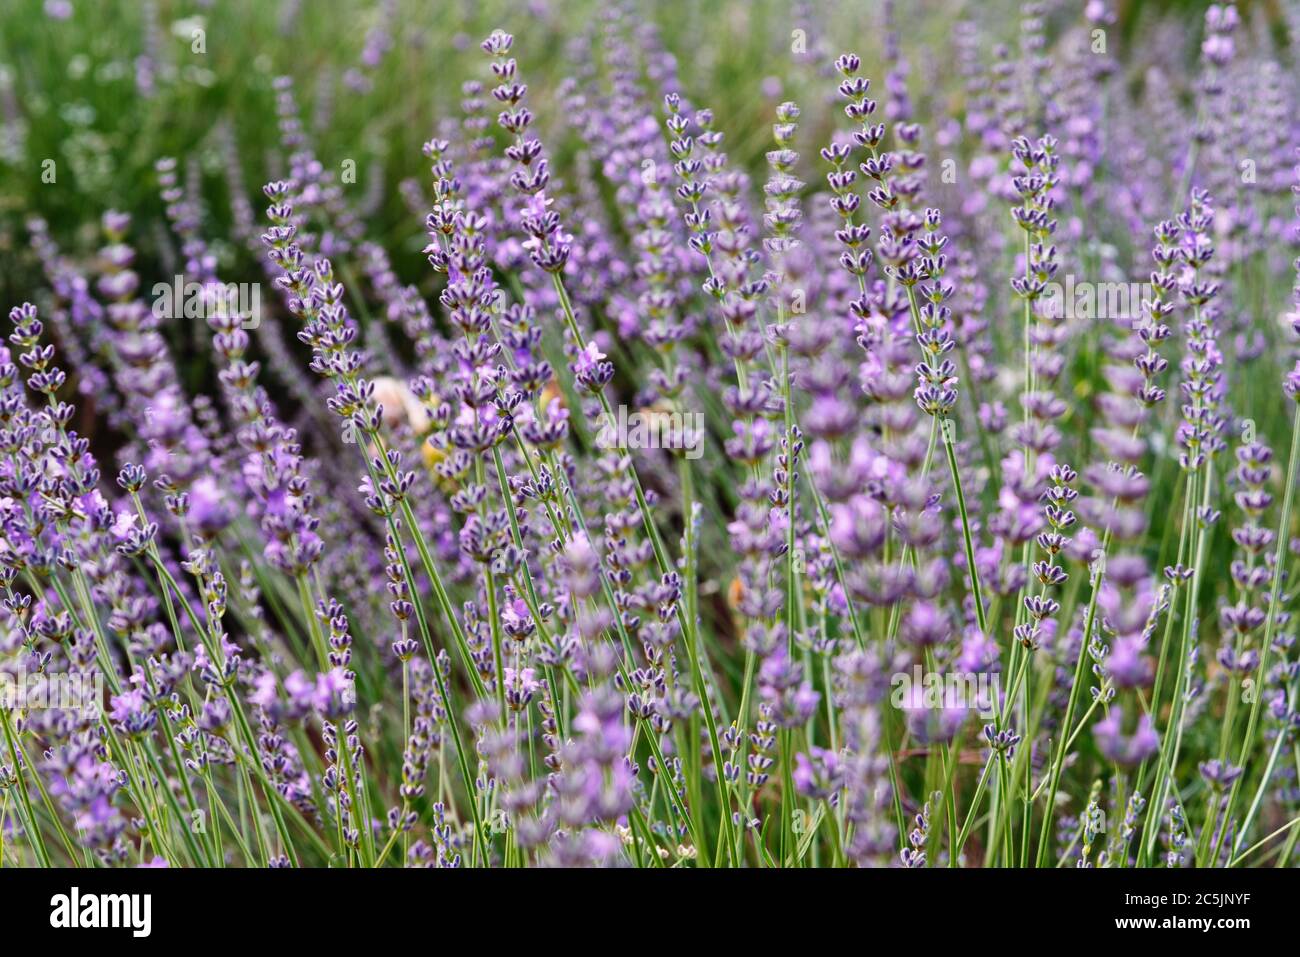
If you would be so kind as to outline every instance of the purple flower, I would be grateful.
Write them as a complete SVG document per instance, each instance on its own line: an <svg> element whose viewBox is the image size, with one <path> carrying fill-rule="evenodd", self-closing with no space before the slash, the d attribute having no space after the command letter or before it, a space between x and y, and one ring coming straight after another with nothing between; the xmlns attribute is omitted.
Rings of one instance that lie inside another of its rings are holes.
<svg viewBox="0 0 1300 957"><path fill-rule="evenodd" d="M1147 760L1159 749L1160 741L1151 717L1145 714L1140 716L1132 733L1127 735L1122 732L1123 716L1120 709L1112 708L1108 715L1094 724L1092 731L1099 750L1106 759L1127 767L1133 767Z"/></svg>
<svg viewBox="0 0 1300 957"><path fill-rule="evenodd" d="M796 789L801 796L816 800L828 800L840 789L843 775L840 758L836 752L814 746L807 752L800 752L795 755L795 765L792 776Z"/></svg>

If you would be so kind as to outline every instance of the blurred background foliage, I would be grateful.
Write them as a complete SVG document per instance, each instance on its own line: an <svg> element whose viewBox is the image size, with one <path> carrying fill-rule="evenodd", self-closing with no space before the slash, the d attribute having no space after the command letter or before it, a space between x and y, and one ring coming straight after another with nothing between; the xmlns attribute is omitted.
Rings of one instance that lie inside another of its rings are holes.
<svg viewBox="0 0 1300 957"><path fill-rule="evenodd" d="M574 36L598 27L603 3L584 0L133 0L5 0L0 6L0 287L7 303L29 298L43 282L27 247L26 220L38 214L68 253L90 254L99 243L99 216L109 208L130 210L143 276L168 275L169 253L153 163L161 156L180 156L189 184L199 186L206 206L204 231L232 280L261 278L250 251L230 242L232 188L244 191L261 225L261 183L284 173L272 81L290 75L314 151L328 168L355 162L356 182L345 187L365 220L367 237L386 246L403 281L432 281L418 253L424 242L421 223L397 187L407 178L428 181L420 144L459 119L462 78L489 73L477 42L495 27L512 32L534 110L560 178L571 175L582 144L566 123L561 84L572 67L566 48ZM787 99L826 106L835 86L826 73L833 55L848 49L862 53L868 76L879 62L878 4L829 0L646 0L637 9L657 23L663 42L677 56L683 92L715 111L733 158L761 170L775 104ZM1116 6L1117 51L1128 79L1137 85L1152 58L1195 59L1206 3L1201 0L1122 0ZM920 51L949 49L953 4L910 0L903 5L903 48L914 64L912 95L922 115L960 115L962 91L946 61ZM1280 47L1287 41L1277 0L1248 0L1238 5L1247 25L1273 32ZM1016 25L1016 0L970 0L988 23ZM804 118L809 143L821 142L831 115L827 107ZM1129 48L1126 37L1174 37L1177 49ZM1078 22L1080 1L1052 3L1049 17ZM1149 20L1168 20L1164 33L1139 26ZM1014 34L989 40L1015 44ZM381 55L367 63L367 48Z"/></svg>

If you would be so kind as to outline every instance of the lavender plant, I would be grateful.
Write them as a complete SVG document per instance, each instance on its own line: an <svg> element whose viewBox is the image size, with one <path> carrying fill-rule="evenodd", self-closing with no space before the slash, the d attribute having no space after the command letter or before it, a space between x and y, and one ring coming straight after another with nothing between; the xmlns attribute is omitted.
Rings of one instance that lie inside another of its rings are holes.
<svg viewBox="0 0 1300 957"><path fill-rule="evenodd" d="M341 39L305 8L282 3L279 29L319 44L325 65L222 53L235 29L268 16L236 3L167 25L168 7L143 4L128 60L77 52L77 36L100 23L90 5L43 5L42 59L125 88L147 118L217 88L230 97L211 131L186 139L148 128L130 149L88 102L53 111L60 81L0 39L0 236L8 319L0 381L0 866L351 867L1157 867L1294 865L1300 830L1300 665L1294 632L1300 389L1300 166L1293 56L1260 8L1210 5L1202 23L1147 14L1122 32L1111 4L952 3L839 10L828 4L726 4L703 25L625 0L584 19L578 2L451 14L431 26L404 0L381 0Z"/></svg>

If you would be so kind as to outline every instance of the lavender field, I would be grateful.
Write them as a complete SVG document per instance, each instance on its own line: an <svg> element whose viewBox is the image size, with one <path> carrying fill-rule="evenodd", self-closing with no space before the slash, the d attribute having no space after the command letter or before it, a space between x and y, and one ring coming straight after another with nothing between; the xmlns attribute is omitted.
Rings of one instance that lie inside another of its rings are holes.
<svg viewBox="0 0 1300 957"><path fill-rule="evenodd" d="M357 0L9 0L0 19L0 592L0 867L1266 868L1300 865L1300 588L1300 259L1300 1L1217 4L1112 0L611 0Z"/></svg>

